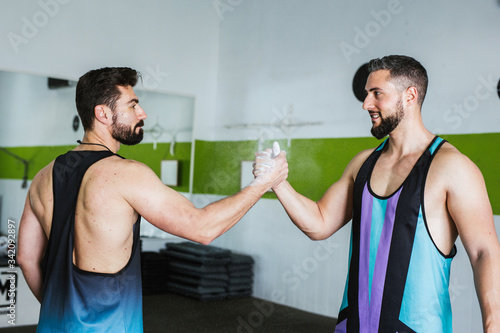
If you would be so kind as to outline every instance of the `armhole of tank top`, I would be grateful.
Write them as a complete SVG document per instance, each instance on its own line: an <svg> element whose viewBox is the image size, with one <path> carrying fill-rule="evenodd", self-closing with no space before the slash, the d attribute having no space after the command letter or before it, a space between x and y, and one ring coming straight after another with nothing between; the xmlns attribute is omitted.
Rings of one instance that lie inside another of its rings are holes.
<svg viewBox="0 0 500 333"><path fill-rule="evenodd" d="M55 203L56 205L55 194L55 184L54 179L55 175L54 174L55 166L57 162L57 159L54 163L52 170L52 202L53 200L52 209L52 216L50 224L50 230L47 241L47 246L49 245L50 241L52 238L53 231L54 219L55 214L54 213L56 210ZM45 249L44 254L47 252Z"/></svg>
<svg viewBox="0 0 500 333"><path fill-rule="evenodd" d="M95 272L84 270L78 267L72 260L72 264L73 270L79 274L84 274L96 276L100 276L117 277L123 274L128 268L132 264L136 251L140 251L140 241L141 243L140 234L140 227L141 217L139 214L138 218L132 227L133 233L133 243L131 249L130 256L126 264L118 271L114 273ZM137 232L138 234L136 240L135 233L135 228L138 228ZM74 250L74 235L73 237L73 252Z"/></svg>
<svg viewBox="0 0 500 333"><path fill-rule="evenodd" d="M50 231L48 237L46 246L43 253L41 265L43 270L45 269L46 262L48 259L47 254L48 256L49 251L48 250L50 246L51 248L51 240L53 240L52 234L55 232L53 227L54 223L55 201L55 183L54 181L55 177L54 173L56 169L55 168L57 161L57 157L52 167L51 174L52 172L52 202L53 200L52 209L52 216L50 224Z"/></svg>
<svg viewBox="0 0 500 333"><path fill-rule="evenodd" d="M440 255L445 259L453 258L457 252L456 245L454 244L449 254L444 254L439 248L436 244L433 238L428 226L425 208L425 199L424 201L425 193L425 189L427 180L427 176L432 162L435 156L439 151L443 144L447 142L446 140L442 140L434 150L431 154L429 162L428 162L425 170L425 174L422 181L421 199L420 200L421 202L422 216L426 231L429 238ZM435 141L437 137L436 138L432 141Z"/></svg>
<svg viewBox="0 0 500 333"><path fill-rule="evenodd" d="M56 202L55 197L56 193L55 189L56 185L54 179L55 181L56 177L55 173L57 169L56 170L56 165L61 155L56 158L52 167L52 172L51 170L52 176L52 202L53 200L52 209L53 209L52 214L50 229L50 230L47 241L47 247L48 247L52 238L54 231L53 224L54 226L54 216L55 216L54 212L56 212L56 206L55 208ZM44 252L44 256L45 258L45 253L47 253L46 249Z"/></svg>

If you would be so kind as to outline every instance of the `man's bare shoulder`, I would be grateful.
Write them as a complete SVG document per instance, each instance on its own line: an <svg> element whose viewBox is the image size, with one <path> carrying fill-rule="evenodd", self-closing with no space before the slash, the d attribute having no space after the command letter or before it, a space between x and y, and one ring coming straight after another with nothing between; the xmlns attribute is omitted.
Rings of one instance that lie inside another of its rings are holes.
<svg viewBox="0 0 500 333"><path fill-rule="evenodd" d="M352 159L347 166L345 170L344 175L347 174L354 178L355 178L361 167L368 157L374 152L376 148L372 148L364 150L363 150L356 154Z"/></svg>
<svg viewBox="0 0 500 333"><path fill-rule="evenodd" d="M101 160L92 165L87 172L86 177L90 176L95 180L104 181L112 179L127 183L127 182L132 181L141 175L153 173L150 167L143 163L135 160L122 158L118 156L111 156Z"/></svg>
<svg viewBox="0 0 500 333"><path fill-rule="evenodd" d="M467 167L475 164L464 154L451 144L449 142L445 142L436 155L434 159L434 163L439 163L444 165L442 166L451 166L457 164L457 166Z"/></svg>
<svg viewBox="0 0 500 333"><path fill-rule="evenodd" d="M111 156L111 157L103 159L91 166L84 178L82 185L91 202L93 202L95 209L101 209L103 201L112 202L116 211L120 207L127 210L130 208L150 222L159 221L164 217L160 212L164 209L190 206L181 194L165 185L157 175L150 167L143 163L135 160L123 159L117 156ZM161 207L156 209L151 209L152 206Z"/></svg>
<svg viewBox="0 0 500 333"><path fill-rule="evenodd" d="M352 160L352 162L357 163L362 163L374 152L376 148L371 148L369 149L363 150L356 154Z"/></svg>
<svg viewBox="0 0 500 333"><path fill-rule="evenodd" d="M474 162L450 143L446 142L443 145L437 153L434 158L431 171L440 175L446 179L448 179L453 182L459 181L461 179L465 179L468 177L482 177L481 172Z"/></svg>
<svg viewBox="0 0 500 333"><path fill-rule="evenodd" d="M51 162L43 168L35 175L33 179L30 187L30 191L31 195L38 194L42 195L45 191L52 191L52 173L55 160Z"/></svg>
<svg viewBox="0 0 500 333"><path fill-rule="evenodd" d="M50 224L52 217L53 206L52 173L55 160L54 160L38 172L33 179L28 192L28 198L31 208L47 235L50 233Z"/></svg>
<svg viewBox="0 0 500 333"><path fill-rule="evenodd" d="M99 161L92 165L87 171L83 180L82 185L91 192L98 191L113 196L121 197L129 201L130 197L139 193L139 192L152 191L157 188L164 186L155 172L147 165L139 161L128 159L124 159L118 156L110 156Z"/></svg>
<svg viewBox="0 0 500 333"><path fill-rule="evenodd" d="M141 162L131 159L123 158L117 155L114 155L107 158L102 159L97 162L96 165L99 163L103 166L105 165L109 167L122 168L128 169L129 168L147 168L149 167L145 164Z"/></svg>

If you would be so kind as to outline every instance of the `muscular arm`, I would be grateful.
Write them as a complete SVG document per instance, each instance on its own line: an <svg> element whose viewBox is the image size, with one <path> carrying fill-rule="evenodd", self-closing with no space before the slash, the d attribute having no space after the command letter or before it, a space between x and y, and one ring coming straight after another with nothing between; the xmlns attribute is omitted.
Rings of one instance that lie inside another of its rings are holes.
<svg viewBox="0 0 500 333"><path fill-rule="evenodd" d="M346 168L341 178L329 188L320 200L316 202L296 192L290 184L286 181L273 188L273 189L293 223L311 239L318 240L324 239L330 236L346 224L352 217L352 205L354 181L357 173L362 163L367 157L372 150L359 153L349 164Z"/></svg>
<svg viewBox="0 0 500 333"><path fill-rule="evenodd" d="M28 192L23 213L19 224L18 245L18 249L17 260L29 287L37 299L41 302L43 282L41 268L41 263L47 241L47 239L43 229L38 219L32 209L30 202L30 194Z"/></svg>
<svg viewBox="0 0 500 333"><path fill-rule="evenodd" d="M125 198L134 209L148 221L157 227L169 233L204 244L208 244L216 238L224 233L240 220L243 216L260 198L266 192L274 185L286 179L288 171L286 160L283 153L276 158L274 168L268 173L255 179L253 183L236 194L223 199L201 208L197 208L186 198L162 183L150 169L140 163L128 161L127 172L123 174L130 180L125 182L129 188L123 188L122 193L126 193Z"/></svg>
<svg viewBox="0 0 500 333"><path fill-rule="evenodd" d="M453 167L454 172L448 174L447 204L449 212L456 226L472 265L476 290L482 313L484 332L500 332L500 246L494 223L492 211L483 178L478 168L467 158L457 152L451 152L448 161Z"/></svg>

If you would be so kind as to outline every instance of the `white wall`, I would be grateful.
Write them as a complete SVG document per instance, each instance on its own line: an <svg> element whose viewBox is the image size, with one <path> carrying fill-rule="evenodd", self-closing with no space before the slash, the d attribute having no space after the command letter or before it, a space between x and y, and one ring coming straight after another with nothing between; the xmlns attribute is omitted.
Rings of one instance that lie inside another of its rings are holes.
<svg viewBox="0 0 500 333"><path fill-rule="evenodd" d="M258 136L258 130L248 130L242 134L240 129L227 129L222 126L243 123L266 123L279 116L284 106L292 105L296 121L321 121L324 125L299 128L292 134L295 138L353 137L369 135L370 119L352 93L352 80L356 70L370 59L390 54L404 54L416 57L426 68L430 78L430 86L423 110L425 121L430 130L448 134L457 133L497 132L500 127L499 101L496 89L500 72L497 56L500 52L500 5L494 0L481 1L463 0L455 1L367 0L352 2L345 0L332 1L324 0L282 0L268 1L244 0L232 11L226 11L221 24L217 111L219 129L215 138L223 140L250 138ZM276 138L285 138L284 134L277 130L265 132Z"/></svg>
<svg viewBox="0 0 500 333"><path fill-rule="evenodd" d="M186 0L173 0L140 2L114 0L110 1L44 0L37 1L22 0L14 2L2 1L0 15L0 69L76 80L88 70L106 66L129 66L141 71L144 76L144 86L151 89L196 96L196 111L199 115L195 124L199 138L210 139L213 135L204 128L213 128L214 119L212 115L215 104L218 50L218 16L210 1ZM23 135L18 135L18 145L23 145Z"/></svg>

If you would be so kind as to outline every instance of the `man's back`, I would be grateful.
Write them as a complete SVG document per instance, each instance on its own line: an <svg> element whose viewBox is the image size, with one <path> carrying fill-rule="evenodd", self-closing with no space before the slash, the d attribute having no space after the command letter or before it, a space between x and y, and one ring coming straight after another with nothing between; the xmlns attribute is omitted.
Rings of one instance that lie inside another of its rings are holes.
<svg viewBox="0 0 500 333"><path fill-rule="evenodd" d="M138 218L138 214L125 199L123 195L127 190L128 181L131 175L122 173L123 164L134 162L121 159L117 156L112 156L99 161L91 166L83 178L76 209L75 224L75 265L83 270L105 273L114 273L122 269L129 259L133 240L132 227Z"/></svg>
<svg viewBox="0 0 500 333"><path fill-rule="evenodd" d="M120 270L125 265L129 258L132 244L132 227L139 216L126 201L120 191L123 185L120 172L120 166L129 162L117 156L111 156L97 162L89 167L83 178L78 196L75 217L75 265L82 270L105 273L114 273ZM62 175L78 164L78 160L70 161L64 170L57 164L54 171L54 161L46 167L34 178L30 191L30 199L33 210L44 230L48 239L52 228L53 211L53 175Z"/></svg>
<svg viewBox="0 0 500 333"><path fill-rule="evenodd" d="M108 186L101 186L103 194L89 189L103 180L94 176L94 172L86 173L91 168L100 169L100 161L111 159L120 158L107 151L72 151L58 157L52 166L53 198L53 215L50 234L42 263L43 285L42 303L38 327L41 332L64 331L77 331L110 328L133 332L142 330L142 303L139 240L139 227L140 219L137 214L135 224L126 227L124 232L115 232L113 238L113 221L107 222L101 212L92 213L92 201L96 202L102 195L109 196ZM123 235L127 244L127 258L125 264L117 270L101 272L97 268L103 268L103 261L99 257L108 257L112 260L117 257L112 244ZM95 261L100 264L90 270L74 265L74 250L77 238L80 243L87 243L95 248L91 251L87 248L79 248L76 252L85 253L82 257L89 263ZM110 229L95 241L89 238L102 228ZM38 186L38 180L34 186L35 193L44 192ZM83 179L87 179L86 185L80 188ZM80 220L77 224L75 216ZM76 206L82 206L77 211Z"/></svg>

